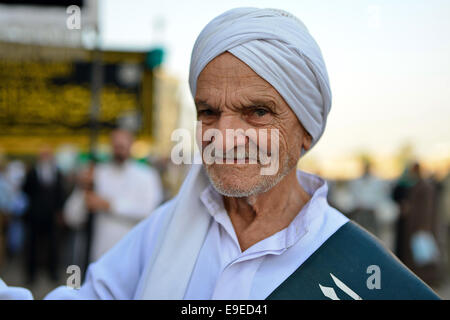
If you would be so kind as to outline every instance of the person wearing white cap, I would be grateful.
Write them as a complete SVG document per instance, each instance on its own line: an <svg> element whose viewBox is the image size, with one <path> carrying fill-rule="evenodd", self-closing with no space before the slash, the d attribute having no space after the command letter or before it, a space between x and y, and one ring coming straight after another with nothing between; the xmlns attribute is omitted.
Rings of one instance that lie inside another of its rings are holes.
<svg viewBox="0 0 450 320"><path fill-rule="evenodd" d="M327 203L327 184L322 178L296 169L299 159L317 143L324 132L331 105L331 92L327 73L320 49L302 22L288 12L273 9L237 8L228 11L213 19L201 32L194 46L191 59L189 82L200 122L197 135L202 164L193 164L177 196L157 209L150 217L136 227L117 245L89 267L87 279L78 291L60 287L49 293L48 299L369 299L437 299L437 295L398 261L369 234ZM267 159L276 161L275 169L267 171ZM230 130L237 134L227 135Z"/></svg>

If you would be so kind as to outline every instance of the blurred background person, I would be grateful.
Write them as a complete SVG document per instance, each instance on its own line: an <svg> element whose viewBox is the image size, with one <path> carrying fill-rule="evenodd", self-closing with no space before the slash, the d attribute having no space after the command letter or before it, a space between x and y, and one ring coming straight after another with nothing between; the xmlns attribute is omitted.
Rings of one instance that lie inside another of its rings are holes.
<svg viewBox="0 0 450 320"><path fill-rule="evenodd" d="M440 193L438 201L438 216L442 222L442 226L441 230L443 233L442 237L441 237L443 245L443 250L442 254L446 263L446 270L447 276L450 275L450 172L448 172L446 176L442 179L440 183L441 187Z"/></svg>
<svg viewBox="0 0 450 320"><path fill-rule="evenodd" d="M391 198L391 187L389 181L378 177L372 173L372 161L363 157L360 161L363 169L362 175L355 179L328 181L330 190L329 202L351 219L369 231L374 235L381 239L388 248L393 248L393 224L398 215L398 207Z"/></svg>
<svg viewBox="0 0 450 320"><path fill-rule="evenodd" d="M18 160L13 160L8 163L4 177L5 181L8 186L11 193L7 212L6 239L6 249L7 257L10 259L14 258L19 255L22 251L25 239L25 230L23 222L23 216L27 207L28 202L26 196L21 189L25 177L26 167L22 161Z"/></svg>
<svg viewBox="0 0 450 320"><path fill-rule="evenodd" d="M89 212L93 213L92 243L89 254L89 260L94 261L115 245L118 241L140 221L147 217L163 200L163 189L158 172L154 169L130 159L130 149L134 139L130 132L122 129L116 129L110 135L113 154L113 158L111 162L89 167L81 172L78 184L73 191L65 204L64 215L65 220L68 225L77 228L88 222Z"/></svg>
<svg viewBox="0 0 450 320"><path fill-rule="evenodd" d="M11 199L12 195L12 191L7 181L6 176L6 157L0 152L0 265L3 263L4 257L5 240L6 236L5 237L6 223L6 218L9 212Z"/></svg>
<svg viewBox="0 0 450 320"><path fill-rule="evenodd" d="M353 211L355 207L355 202L352 193L350 189L350 181L343 179L339 179L335 180L328 180L329 185L330 193L329 191L328 199L329 203L350 218Z"/></svg>
<svg viewBox="0 0 450 320"><path fill-rule="evenodd" d="M438 220L437 209L435 202L435 188L431 181L424 178L420 164L416 161L402 176L394 189L394 198L399 202L400 208L399 222L397 226L397 256L415 273L427 283L432 285L437 283L441 277L441 268L442 258L439 253L441 250L438 246L440 236L439 232L439 228L442 223Z"/></svg>
<svg viewBox="0 0 450 320"><path fill-rule="evenodd" d="M372 172L372 165L370 160L362 159L363 173L359 178L349 181L349 188L352 195L353 203L353 209L350 214L350 218L384 241L390 247L388 239L388 235L392 218L398 214L398 210L395 204L390 197L391 190L388 182L375 176Z"/></svg>
<svg viewBox="0 0 450 320"><path fill-rule="evenodd" d="M413 187L416 182L412 174L411 173L410 166L406 166L403 172L395 183L392 192L392 199L397 203L399 210L399 214L396 222L395 231L396 236L395 243L395 247L394 251L396 255L401 261L405 261L406 252L408 244L403 242L407 240L405 235L406 231L406 214L408 203L407 203L409 191Z"/></svg>
<svg viewBox="0 0 450 320"><path fill-rule="evenodd" d="M54 161L52 152L49 147L44 147L39 154L36 164L27 172L24 183L22 188L28 199L28 206L25 217L27 232L27 254L26 263L27 279L30 284L34 282L39 261L46 255L46 267L52 280L56 282L58 279L57 273L58 255L59 251L58 244L58 231L61 221L61 210L64 202L63 179L61 174Z"/></svg>
<svg viewBox="0 0 450 320"><path fill-rule="evenodd" d="M350 186L349 187L352 195L354 208L351 213L350 218L362 226L375 235L379 235L379 230L376 212L383 199L383 195L381 181L376 177L371 174L371 163L367 161L363 163L363 172L362 176L349 182Z"/></svg>

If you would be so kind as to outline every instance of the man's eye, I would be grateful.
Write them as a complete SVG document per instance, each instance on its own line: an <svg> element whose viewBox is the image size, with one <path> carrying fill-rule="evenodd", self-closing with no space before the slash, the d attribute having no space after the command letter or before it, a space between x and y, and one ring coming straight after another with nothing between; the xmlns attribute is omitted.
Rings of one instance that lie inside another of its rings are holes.
<svg viewBox="0 0 450 320"><path fill-rule="evenodd" d="M210 116L215 115L215 112L213 110L207 109L203 109L205 110L199 110L198 113L199 117L200 115L203 116Z"/></svg>
<svg viewBox="0 0 450 320"><path fill-rule="evenodd" d="M261 117L267 114L269 112L265 109L261 108L258 108L254 110L254 114L255 114L259 117Z"/></svg>

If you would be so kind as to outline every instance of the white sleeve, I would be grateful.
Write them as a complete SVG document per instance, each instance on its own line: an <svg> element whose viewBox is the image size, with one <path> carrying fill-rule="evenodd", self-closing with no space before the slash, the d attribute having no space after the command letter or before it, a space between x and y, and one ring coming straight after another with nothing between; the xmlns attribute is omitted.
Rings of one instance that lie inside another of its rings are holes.
<svg viewBox="0 0 450 320"><path fill-rule="evenodd" d="M87 220L87 215L88 213L85 204L84 191L78 188L75 188L66 202L64 206L63 215L65 221L67 225L73 228L78 228L82 226Z"/></svg>
<svg viewBox="0 0 450 320"><path fill-rule="evenodd" d="M9 287L5 284L1 278L0 279L0 300L33 300L33 298L32 293L28 290L24 288L16 287Z"/></svg>

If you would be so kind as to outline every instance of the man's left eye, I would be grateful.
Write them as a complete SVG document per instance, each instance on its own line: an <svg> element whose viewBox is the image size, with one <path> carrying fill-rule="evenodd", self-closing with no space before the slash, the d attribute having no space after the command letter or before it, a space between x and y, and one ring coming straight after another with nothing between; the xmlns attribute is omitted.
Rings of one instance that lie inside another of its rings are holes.
<svg viewBox="0 0 450 320"><path fill-rule="evenodd" d="M261 117L267 114L268 112L267 110L260 108L258 108L254 110L254 113L259 117Z"/></svg>

